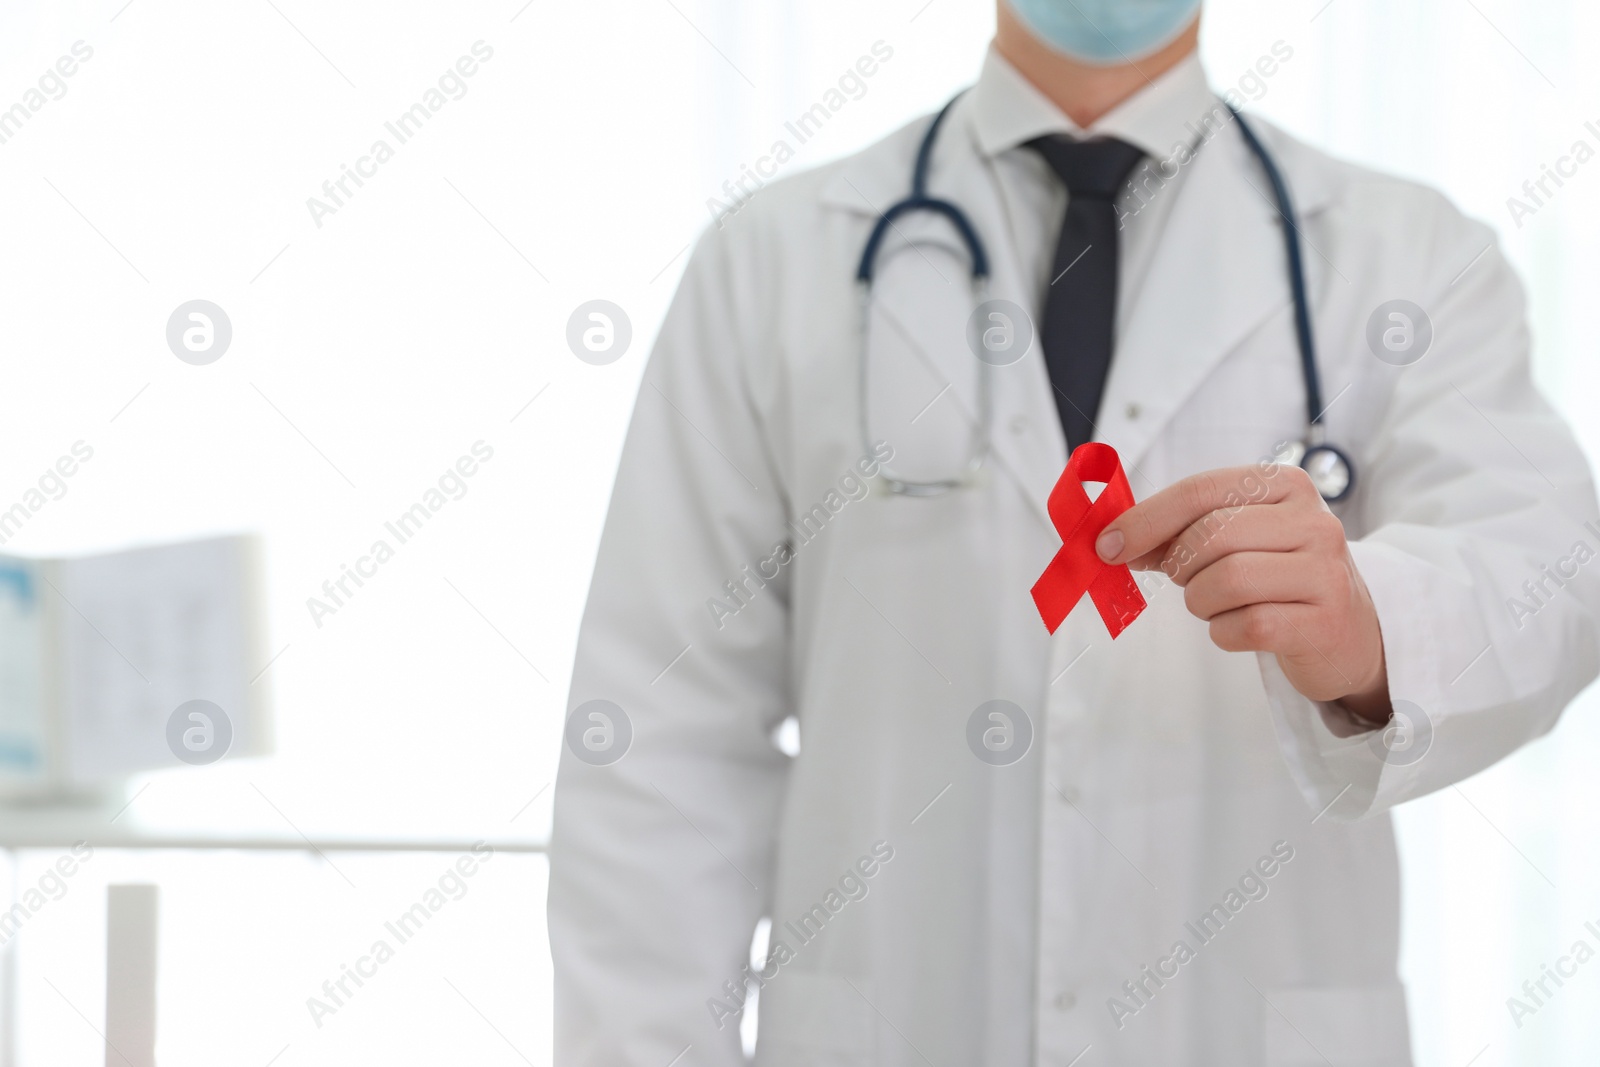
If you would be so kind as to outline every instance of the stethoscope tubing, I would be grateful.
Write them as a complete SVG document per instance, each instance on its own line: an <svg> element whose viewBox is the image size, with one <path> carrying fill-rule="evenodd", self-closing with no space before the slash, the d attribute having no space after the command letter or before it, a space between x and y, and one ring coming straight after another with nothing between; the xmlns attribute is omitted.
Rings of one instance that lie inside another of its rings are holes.
<svg viewBox="0 0 1600 1067"><path fill-rule="evenodd" d="M1323 442L1323 403L1300 233L1288 184L1271 154L1236 107L1224 100L1247 146L1269 180L1284 239L1288 276L1294 308L1294 326L1305 392L1308 437L1301 451L1302 463L1314 452L1330 453L1345 472L1345 484L1339 491L1322 493L1330 504L1346 498L1354 485L1353 465L1345 452ZM901 216L926 210L946 218L959 235L970 257L970 275L975 291L985 290L991 269L985 245L968 216L957 204L928 195L928 178L933 150L943 123L962 94L958 92L933 118L918 147L909 195L888 208L877 220L864 246L855 277L860 299L862 348L860 366L861 429L864 444L871 446L867 412L867 342L875 267L883 241ZM990 363L979 359L980 397L979 423L964 474L958 478L923 482L903 479L884 473L890 491L898 495L933 496L960 486L980 468L987 452L991 415L988 410Z"/></svg>
<svg viewBox="0 0 1600 1067"><path fill-rule="evenodd" d="M1301 360L1306 398L1308 426L1316 427L1321 424L1323 413L1320 378L1311 323L1300 236L1289 188L1276 162L1237 108L1224 101L1238 125L1244 140L1261 166L1271 184L1285 242L1287 267L1293 300L1297 344Z"/></svg>

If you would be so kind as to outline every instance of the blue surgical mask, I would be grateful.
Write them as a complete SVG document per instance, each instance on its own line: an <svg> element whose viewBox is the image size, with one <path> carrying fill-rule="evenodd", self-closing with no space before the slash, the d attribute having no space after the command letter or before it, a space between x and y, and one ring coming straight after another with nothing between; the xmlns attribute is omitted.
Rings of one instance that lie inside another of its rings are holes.
<svg viewBox="0 0 1600 1067"><path fill-rule="evenodd" d="M1201 0L1006 0L1021 22L1044 43L1067 56L1091 64L1115 65L1145 58L1175 40L1190 23L1201 6Z"/></svg>

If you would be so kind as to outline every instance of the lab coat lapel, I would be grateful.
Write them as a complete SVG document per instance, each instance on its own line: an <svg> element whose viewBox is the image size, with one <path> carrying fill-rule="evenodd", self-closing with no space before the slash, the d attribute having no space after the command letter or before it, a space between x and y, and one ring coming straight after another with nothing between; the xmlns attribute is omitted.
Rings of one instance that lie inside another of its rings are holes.
<svg viewBox="0 0 1600 1067"><path fill-rule="evenodd" d="M1049 523L1047 499L1067 462L1066 442L1036 327L1029 353L1014 364L997 368L994 377L994 426L992 445L997 465L1002 465L1016 479L1038 513ZM1033 310L1032 319L1037 323L1039 294L1035 285L1023 275L1021 259L1014 243L1012 226L1006 222L1004 202L994 194L999 184L985 161L980 169L988 194L981 199L981 215L975 216L982 233L988 235L992 262L991 299L1003 299Z"/></svg>
<svg viewBox="0 0 1600 1067"><path fill-rule="evenodd" d="M1197 387L1224 357L1272 316L1289 314L1292 306L1283 239L1269 184L1231 124L1199 150L1181 184L1156 193L1177 195L1150 268L1117 346L1097 422L1097 437L1117 448L1140 498L1159 488L1138 477L1136 467L1160 433ZM1307 198L1296 210L1303 219L1321 204L1319 188L1296 189ZM1319 274L1315 251L1304 250L1312 279ZM1298 359L1290 339L1282 358ZM1252 397L1239 397L1239 404L1253 403Z"/></svg>

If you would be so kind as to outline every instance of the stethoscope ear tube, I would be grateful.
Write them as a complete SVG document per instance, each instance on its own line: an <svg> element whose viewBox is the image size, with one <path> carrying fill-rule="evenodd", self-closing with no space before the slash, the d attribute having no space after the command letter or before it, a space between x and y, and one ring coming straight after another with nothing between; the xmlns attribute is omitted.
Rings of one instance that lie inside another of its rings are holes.
<svg viewBox="0 0 1600 1067"><path fill-rule="evenodd" d="M882 243L898 218L906 214L922 211L938 214L950 221L960 235L971 259L971 276L975 279L988 279L989 265L985 249L969 219L959 207L948 201L922 196L904 199L894 204L880 216L867 241L856 274L856 282L871 286L873 279L876 260Z"/></svg>
<svg viewBox="0 0 1600 1067"><path fill-rule="evenodd" d="M869 409L868 355L872 294L876 263L884 241L898 218L915 212L930 212L946 219L958 233L970 258L970 280L976 305L986 301L990 265L985 247L970 219L957 204L927 195L927 177L938 131L960 94L956 94L934 118L918 147L910 194L884 211L874 226L862 252L855 279L858 297L860 350L858 391L862 447L872 451ZM887 470L880 470L879 481L892 496L931 497L974 484L988 454L991 423L992 368L986 361L976 360L978 420L964 465L956 477L924 481L902 478Z"/></svg>

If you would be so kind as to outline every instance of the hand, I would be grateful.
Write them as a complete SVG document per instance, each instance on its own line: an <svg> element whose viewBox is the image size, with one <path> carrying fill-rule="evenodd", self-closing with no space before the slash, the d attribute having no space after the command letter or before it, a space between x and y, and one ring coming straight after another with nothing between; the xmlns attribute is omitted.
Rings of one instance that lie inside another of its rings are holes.
<svg viewBox="0 0 1600 1067"><path fill-rule="evenodd" d="M1185 604L1191 613L1210 624L1210 638L1221 650L1273 652L1291 684L1310 700L1339 702L1367 729L1384 724L1391 714L1379 621L1369 592L1349 552L1342 525L1330 511L1303 470L1280 464L1265 463L1254 466L1214 470L1185 478L1126 511L1106 527L1096 542L1097 553L1108 563L1125 563L1138 570L1160 569L1185 591Z"/></svg>

